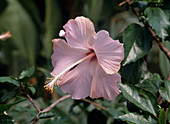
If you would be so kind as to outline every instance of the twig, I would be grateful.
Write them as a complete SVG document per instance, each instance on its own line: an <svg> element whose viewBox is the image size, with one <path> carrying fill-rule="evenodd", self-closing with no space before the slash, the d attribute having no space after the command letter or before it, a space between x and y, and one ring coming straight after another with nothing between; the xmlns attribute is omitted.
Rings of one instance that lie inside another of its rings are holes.
<svg viewBox="0 0 170 124"><path fill-rule="evenodd" d="M170 63L170 51L165 47L161 41L161 40L155 32L148 23L148 21L147 23L144 19L138 19L141 21L150 32L152 35L152 36L156 41L159 46L159 47L164 53L167 57ZM125 0L127 1L126 4L127 2L129 6L131 6L133 12L134 12L135 15L139 18L140 16L140 14L136 11L134 7L132 7L131 4L133 1L129 2L129 0Z"/></svg>
<svg viewBox="0 0 170 124"><path fill-rule="evenodd" d="M104 109L102 110L107 111L107 108L104 107L94 102L87 99L80 99L84 101L92 104L99 108Z"/></svg>
<svg viewBox="0 0 170 124"><path fill-rule="evenodd" d="M71 97L71 95L68 95L64 96L59 99L52 104L48 107L46 108L42 111L40 112L42 113L47 112L51 110L53 108L59 103L70 97Z"/></svg>
<svg viewBox="0 0 170 124"><path fill-rule="evenodd" d="M21 82L20 85L21 91L23 91L23 92L32 104L36 109L39 113L41 111L38 106L37 107L33 100L25 90L25 88L23 84Z"/></svg>
<svg viewBox="0 0 170 124"><path fill-rule="evenodd" d="M134 2L134 0L127 0L122 2L118 5L121 6L126 3L129 3L130 4Z"/></svg>
<svg viewBox="0 0 170 124"><path fill-rule="evenodd" d="M35 118L29 122L31 123L28 124L33 124L39 120L38 115L39 117L39 114L47 112L51 110L59 103L65 100L66 99L72 97L69 95L65 95L67 96L64 96L59 99L52 104L46 108L44 110L40 111L39 112L36 116L37 117L33 117Z"/></svg>
<svg viewBox="0 0 170 124"><path fill-rule="evenodd" d="M36 108L38 112L40 112L42 111L38 108L40 107L37 107L33 100L29 95L29 93L28 95L25 91L24 93L28 98L35 108Z"/></svg>
<svg viewBox="0 0 170 124"><path fill-rule="evenodd" d="M121 6L129 1L124 1L120 3L119 2L119 6Z"/></svg>

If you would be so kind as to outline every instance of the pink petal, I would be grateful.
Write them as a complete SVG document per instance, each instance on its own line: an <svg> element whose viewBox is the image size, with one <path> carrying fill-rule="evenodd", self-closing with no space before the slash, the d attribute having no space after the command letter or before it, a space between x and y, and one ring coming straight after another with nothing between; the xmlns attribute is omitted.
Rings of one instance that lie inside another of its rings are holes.
<svg viewBox="0 0 170 124"><path fill-rule="evenodd" d="M62 27L64 28L66 32L65 37L67 41L70 46L78 48L87 49L89 48L89 45L91 41L90 38L92 38L93 35L95 35L95 31L93 23L87 18L83 17L77 17L77 18L69 20L68 23L67 23Z"/></svg>
<svg viewBox="0 0 170 124"><path fill-rule="evenodd" d="M9 31L3 34L0 34L0 40L6 40L6 39L11 37L12 36Z"/></svg>
<svg viewBox="0 0 170 124"><path fill-rule="evenodd" d="M109 33L107 31L101 30L103 31L99 31L94 37L94 40L92 48L93 48L96 54L97 58L98 61L100 65L107 74L112 74L117 73L120 68L120 64L124 57L124 51L123 44L122 44L117 40L113 40L110 36L109 38Z"/></svg>
<svg viewBox="0 0 170 124"><path fill-rule="evenodd" d="M120 93L118 84L117 83L117 82L121 82L121 78L119 74L117 73L110 75L111 74L106 74L100 66L101 65L97 65L96 68L93 78L91 88L91 92L90 96L91 98L95 98L104 97L105 99L112 100L114 98Z"/></svg>
<svg viewBox="0 0 170 124"><path fill-rule="evenodd" d="M60 73L65 69L77 61L81 59L86 56L86 53L90 52L87 50L78 49L70 47L65 41L66 40L60 39L54 39L53 42L53 50L54 52L51 58L52 58L52 62L54 69L51 74L54 76L58 75Z"/></svg>
<svg viewBox="0 0 170 124"><path fill-rule="evenodd" d="M82 63L81 63L76 67L65 75L62 80L59 84L60 87L63 92L71 94L72 98L75 99L79 99L84 98L90 95L90 91L92 79L92 75L93 75L96 62L97 61L93 61L87 60Z"/></svg>

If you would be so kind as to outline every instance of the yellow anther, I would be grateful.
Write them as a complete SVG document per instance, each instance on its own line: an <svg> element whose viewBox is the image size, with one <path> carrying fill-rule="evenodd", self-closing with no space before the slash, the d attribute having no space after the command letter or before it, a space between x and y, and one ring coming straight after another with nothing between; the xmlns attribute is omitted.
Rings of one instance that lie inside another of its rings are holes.
<svg viewBox="0 0 170 124"><path fill-rule="evenodd" d="M50 93L54 92L53 91L54 86L56 86L56 84L59 88L58 82L62 80L60 77L50 77L52 78L48 77L46 78L47 80L45 82L46 85L44 86L45 90L46 90Z"/></svg>

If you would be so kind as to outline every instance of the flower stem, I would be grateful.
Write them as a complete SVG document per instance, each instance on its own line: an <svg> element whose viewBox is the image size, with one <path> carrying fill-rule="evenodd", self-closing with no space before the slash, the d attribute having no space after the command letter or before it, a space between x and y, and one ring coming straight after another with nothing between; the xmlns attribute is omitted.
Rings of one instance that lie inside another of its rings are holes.
<svg viewBox="0 0 170 124"><path fill-rule="evenodd" d="M71 97L71 95L67 95L65 96L64 96L59 99L52 104L48 107L41 111L41 113L47 112L51 110L53 108L59 103L65 100L66 99Z"/></svg>

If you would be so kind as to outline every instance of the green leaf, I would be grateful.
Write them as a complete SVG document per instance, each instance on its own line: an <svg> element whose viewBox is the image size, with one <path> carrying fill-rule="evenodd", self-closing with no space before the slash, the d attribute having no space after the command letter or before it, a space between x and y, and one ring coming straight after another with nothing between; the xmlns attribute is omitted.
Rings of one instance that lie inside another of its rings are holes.
<svg viewBox="0 0 170 124"><path fill-rule="evenodd" d="M140 25L136 24L132 24L130 25L124 30L123 35L123 39L124 47L125 57L123 63L123 65L125 65L131 62L135 62L146 55L150 50L152 46L152 36L148 30L144 28L143 29Z"/></svg>
<svg viewBox="0 0 170 124"><path fill-rule="evenodd" d="M10 77L0 77L0 83L5 83L5 82L18 86L21 84L19 82L15 80Z"/></svg>
<svg viewBox="0 0 170 124"><path fill-rule="evenodd" d="M151 27L154 29L158 36L164 40L166 36L167 37L170 33L170 23L169 19L170 19L164 12L163 10L158 7L149 7L145 9L144 13L147 18L147 20Z"/></svg>
<svg viewBox="0 0 170 124"><path fill-rule="evenodd" d="M107 108L108 112L114 117L116 117L123 114L123 113L113 108Z"/></svg>
<svg viewBox="0 0 170 124"><path fill-rule="evenodd" d="M170 102L170 80L164 82L165 86L160 88L160 90L159 91L161 96L169 102Z"/></svg>
<svg viewBox="0 0 170 124"><path fill-rule="evenodd" d="M64 93L61 89L61 88L56 85L55 88L55 90L59 95L64 96L62 95L67 95L67 93Z"/></svg>
<svg viewBox="0 0 170 124"><path fill-rule="evenodd" d="M7 0L8 5L0 17L0 27L5 30L9 30L11 32L12 36L12 37L10 40L15 46L29 62L31 66L35 64L35 59L37 55L38 39L38 33L34 23L33 22L31 18L24 8L21 5L18 1L19 0Z"/></svg>
<svg viewBox="0 0 170 124"><path fill-rule="evenodd" d="M66 119L67 121L68 117L57 117L59 118L51 119L49 120L44 123L45 124L66 124Z"/></svg>
<svg viewBox="0 0 170 124"><path fill-rule="evenodd" d="M170 70L170 63L165 54L160 50L159 55L159 59L160 67L162 74L166 80L167 76L168 78L168 74ZM166 48L170 51L170 42L168 41L166 41L163 43Z"/></svg>
<svg viewBox="0 0 170 124"><path fill-rule="evenodd" d="M13 122L11 117L7 115L0 115L0 124L14 124L14 122Z"/></svg>
<svg viewBox="0 0 170 124"><path fill-rule="evenodd" d="M169 122L170 124L170 106L168 109L167 115L167 119Z"/></svg>
<svg viewBox="0 0 170 124"><path fill-rule="evenodd" d="M4 102L8 99L14 97L19 91L20 90L16 88L11 91L5 94L0 98L0 102Z"/></svg>
<svg viewBox="0 0 170 124"><path fill-rule="evenodd" d="M159 120L159 124L166 124L166 113L162 107L160 110L159 117L158 122Z"/></svg>
<svg viewBox="0 0 170 124"><path fill-rule="evenodd" d="M141 1L134 1L131 5L131 6L136 7L143 9L145 9L147 6L147 2Z"/></svg>
<svg viewBox="0 0 170 124"><path fill-rule="evenodd" d="M36 90L34 87L28 87L28 89L33 93L31 94L35 94Z"/></svg>
<svg viewBox="0 0 170 124"><path fill-rule="evenodd" d="M37 117L40 119L50 118L56 116L56 113L49 112L47 113L42 113Z"/></svg>
<svg viewBox="0 0 170 124"><path fill-rule="evenodd" d="M158 124L158 120L155 118L152 117L154 116L151 116L147 117L147 119L150 123L151 124Z"/></svg>
<svg viewBox="0 0 170 124"><path fill-rule="evenodd" d="M152 94L156 96L158 91L159 91L159 86L161 82L163 82L160 77L159 74L155 74L150 77L142 81L138 84L136 86L144 89L145 90L146 90L152 93Z"/></svg>
<svg viewBox="0 0 170 124"><path fill-rule="evenodd" d="M29 113L30 115L35 116L36 116L36 113L32 110L28 108L24 107L18 107L14 109L20 112L23 112L24 111Z"/></svg>
<svg viewBox="0 0 170 124"><path fill-rule="evenodd" d="M129 113L121 116L116 117L119 118L123 121L125 121L129 123L129 122L135 124L152 124L141 115L138 115L133 113Z"/></svg>
<svg viewBox="0 0 170 124"><path fill-rule="evenodd" d="M124 83L125 83L127 82L133 84L139 83L139 82L144 75L145 75L147 71L147 67L145 62L143 58L134 63L133 62L122 67L121 66L120 72L123 84Z"/></svg>
<svg viewBox="0 0 170 124"><path fill-rule="evenodd" d="M21 102L25 100L26 99L23 99L18 97L17 96L14 102L15 103L7 104L0 104L0 114L4 112L5 111L6 111L12 106Z"/></svg>
<svg viewBox="0 0 170 124"><path fill-rule="evenodd" d="M26 77L30 77L34 72L35 71L35 67L34 66L26 70L22 71L19 77L20 80L26 78Z"/></svg>
<svg viewBox="0 0 170 124"><path fill-rule="evenodd" d="M120 88L124 96L131 102L143 110L148 112L154 115L155 117L157 114L158 110L157 101L156 97L149 92L146 91L138 88L134 86L125 84L119 83Z"/></svg>

